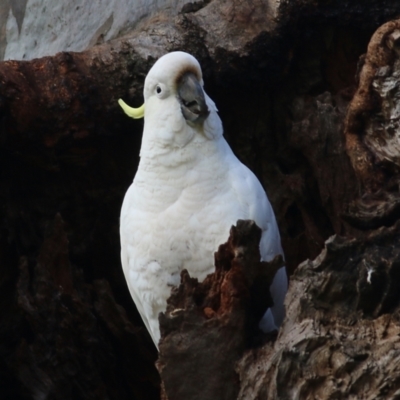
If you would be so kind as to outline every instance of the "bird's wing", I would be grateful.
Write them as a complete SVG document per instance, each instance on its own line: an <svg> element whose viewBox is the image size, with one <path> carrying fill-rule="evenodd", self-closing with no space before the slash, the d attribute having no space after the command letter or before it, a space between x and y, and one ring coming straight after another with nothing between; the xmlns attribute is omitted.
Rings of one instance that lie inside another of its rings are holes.
<svg viewBox="0 0 400 400"><path fill-rule="evenodd" d="M156 346L158 346L159 337L158 316L158 312L154 310L152 302L148 293L154 292L154 288L151 283L146 281L146 277L139 273L143 257L141 257L139 247L137 244L140 232L140 211L134 206L137 204L136 197L138 194L134 184L132 184L126 193L121 210L120 225L121 255L121 262L130 293L147 329L149 332ZM146 265L143 261L142 266ZM148 301L145 300L148 296Z"/></svg>
<svg viewBox="0 0 400 400"><path fill-rule="evenodd" d="M243 207L248 210L248 218L254 220L258 226L262 229L262 235L260 243L260 252L262 261L271 261L276 255L280 254L284 256L281 244L279 230L272 207L261 184L252 171L239 162L231 169L230 174L231 184L235 191L237 198ZM267 310L264 316L260 322L260 328L266 332L278 329L282 322L285 314L284 303L284 299L287 291L288 283L285 266L278 270L270 287L271 294L274 304L274 306Z"/></svg>
<svg viewBox="0 0 400 400"><path fill-rule="evenodd" d="M134 283L129 277L129 261L130 257L128 253L128 248L126 236L121 232L121 259L123 270L125 275L129 290L136 307L140 314L149 332L151 332L149 325L148 320L145 314L141 299L138 294Z"/></svg>
<svg viewBox="0 0 400 400"><path fill-rule="evenodd" d="M260 243L260 250L262 261L270 261L278 254L283 254L281 245L279 232L274 213L270 203L261 184L252 171L238 161L230 171L230 181L236 197L242 208L244 209L248 219L253 219L262 230L262 237Z"/></svg>

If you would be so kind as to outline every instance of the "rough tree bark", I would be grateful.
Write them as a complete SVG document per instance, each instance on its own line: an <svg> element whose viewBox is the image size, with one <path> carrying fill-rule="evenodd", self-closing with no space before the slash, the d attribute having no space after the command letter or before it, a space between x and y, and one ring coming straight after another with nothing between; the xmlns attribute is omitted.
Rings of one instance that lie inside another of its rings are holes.
<svg viewBox="0 0 400 400"><path fill-rule="evenodd" d="M255 329L252 298L269 282L257 277L257 232L244 237L250 255L242 262L229 255L235 243L235 233L217 255L217 272L200 285L184 274L182 284L171 298L161 324L163 333L158 365L167 399L311 399L400 398L399 359L399 226L398 79L400 68L398 44L400 4L387 0L364 2L353 0L318 1L298 0L249 2L216 0L187 4L175 18L161 14L141 23L127 36L80 53L64 53L27 62L0 62L0 388L5 399L158 399L160 380L154 365L157 355L126 290L119 259L118 217L122 199L137 166L142 122L127 120L115 102L120 96L133 105L141 103L144 77L154 61L165 52L179 49L193 53L202 64L207 92L217 102L227 138L240 159L255 171L266 189L277 216L291 280L287 301L287 318L277 338L261 336ZM249 267L254 276L247 277Z"/></svg>
<svg viewBox="0 0 400 400"><path fill-rule="evenodd" d="M283 260L279 255L272 263L260 262L259 242L261 237L261 231L253 221L243 221L239 220L236 227L232 227L228 242L220 247L215 255L216 272L210 275L201 283L189 277L186 270L181 274L182 284L172 292L166 312L160 315L160 325L162 338L159 345L160 355L157 363L163 383L164 397L170 399L203 399L207 398L236 399L241 387L236 375L235 366L245 349L252 345L257 337L258 323L266 308L273 304L268 291L276 271L282 266Z"/></svg>

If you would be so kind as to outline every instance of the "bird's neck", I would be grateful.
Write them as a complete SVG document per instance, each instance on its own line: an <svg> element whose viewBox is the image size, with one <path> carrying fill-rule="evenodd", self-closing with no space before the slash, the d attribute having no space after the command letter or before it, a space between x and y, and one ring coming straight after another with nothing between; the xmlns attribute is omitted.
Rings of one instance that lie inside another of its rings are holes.
<svg viewBox="0 0 400 400"><path fill-rule="evenodd" d="M142 151L138 169L134 179L135 187L139 190L142 201L146 203L146 207L156 213L163 212L178 201L190 208L194 198L201 198L205 202L210 202L217 186L224 190L230 171L231 161L236 159L224 138L222 136L215 140L193 141L182 148L165 148L163 152L159 151L156 155Z"/></svg>
<svg viewBox="0 0 400 400"><path fill-rule="evenodd" d="M227 157L234 156L229 146L222 136L213 140L205 138L195 138L185 146L181 148L175 147L163 147L157 146L147 149L142 147L141 152L141 157L137 173L142 179L154 182L159 182L160 185L181 182L184 186L189 184L187 180L193 173L198 172L204 177L216 175L225 174L226 164L223 160Z"/></svg>
<svg viewBox="0 0 400 400"><path fill-rule="evenodd" d="M222 125L215 108L210 105L211 113L201 126L197 125L192 126L186 123L180 112L170 113L165 120L158 118L145 118L145 122L141 149L139 166L137 174L143 179L148 179L161 185L170 180L167 184L179 180L183 186L187 185L188 176L193 176L192 172L200 171L201 176L211 176L215 173L223 176L226 163L223 161L228 157L234 157L232 151L222 135Z"/></svg>
<svg viewBox="0 0 400 400"><path fill-rule="evenodd" d="M156 168L179 168L181 167L187 169L192 168L206 159L216 157L219 153L223 152L224 148L222 141L226 141L222 138L219 140L211 140L203 137L201 138L195 138L183 147L173 146L164 146L156 142L148 143L147 146L142 146L140 154L140 165L154 166Z"/></svg>

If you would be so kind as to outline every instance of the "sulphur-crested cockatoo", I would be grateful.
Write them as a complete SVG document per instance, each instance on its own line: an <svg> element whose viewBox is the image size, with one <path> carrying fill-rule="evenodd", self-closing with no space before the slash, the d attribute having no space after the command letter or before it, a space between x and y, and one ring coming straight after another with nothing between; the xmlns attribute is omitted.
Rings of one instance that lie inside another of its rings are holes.
<svg viewBox="0 0 400 400"><path fill-rule="evenodd" d="M223 136L223 128L214 103L204 91L200 65L194 57L184 52L172 52L161 57L149 71L144 84L144 105L138 109L131 108L120 99L120 105L128 115L134 118L144 117L144 128L138 170L125 196L121 211L120 226L122 266L131 295L157 347L160 336L158 317L166 308L166 301L173 287L180 283L180 272L184 269L201 281L214 270L214 252L228 239L230 227L240 219L252 219L262 230L260 248L262 259L268 261L278 254L282 254L279 232L273 211L261 184L252 172L236 158ZM259 325L265 331L272 331L279 327L284 317L284 299L287 289L287 276L283 266L276 274L270 289L274 303L273 307L267 311Z"/></svg>

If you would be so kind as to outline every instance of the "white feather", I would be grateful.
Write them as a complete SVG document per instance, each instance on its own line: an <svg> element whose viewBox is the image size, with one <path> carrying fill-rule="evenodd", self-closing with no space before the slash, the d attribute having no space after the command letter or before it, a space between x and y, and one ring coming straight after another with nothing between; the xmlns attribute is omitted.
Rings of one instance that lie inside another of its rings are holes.
<svg viewBox="0 0 400 400"><path fill-rule="evenodd" d="M156 345L160 337L158 318L159 313L164 311L172 287L179 284L181 271L186 268L192 276L201 280L214 271L214 253L220 244L226 242L230 228L239 219L253 219L263 232L260 247L262 259L268 261L278 254L283 254L277 225L272 208L260 183L253 173L238 160L223 137L222 125L213 101L205 95L210 114L201 126L188 125L182 114L176 92L176 78L186 68L196 68L202 84L200 67L196 59L186 53L174 52L159 59L146 77L144 93L145 101L145 121L139 167L133 182L125 196L121 212L121 251L122 265L131 295ZM271 290L275 305L272 309L267 311L260 325L266 331L277 329L285 316L283 302L287 288L287 279L285 269L281 268L276 275ZM163 88L161 97L155 92L156 84Z"/></svg>

